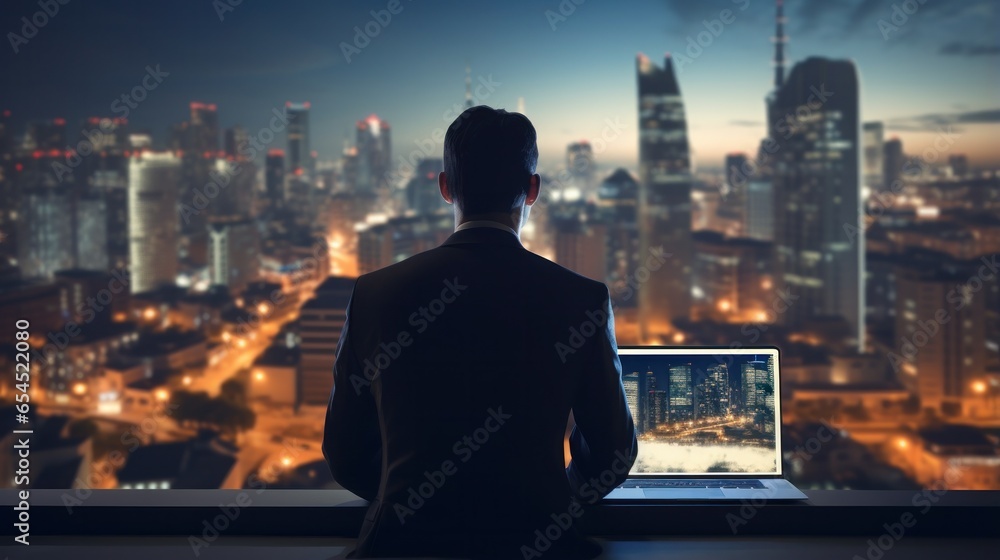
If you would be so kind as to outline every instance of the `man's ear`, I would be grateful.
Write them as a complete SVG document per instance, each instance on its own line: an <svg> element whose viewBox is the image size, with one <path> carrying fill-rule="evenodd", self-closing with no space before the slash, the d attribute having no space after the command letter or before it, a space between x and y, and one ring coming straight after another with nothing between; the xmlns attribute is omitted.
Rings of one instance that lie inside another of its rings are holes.
<svg viewBox="0 0 1000 560"><path fill-rule="evenodd" d="M529 206L533 204L538 198L540 190L540 176L537 174L533 174L529 180L529 189L526 194L525 204Z"/></svg>
<svg viewBox="0 0 1000 560"><path fill-rule="evenodd" d="M441 195L445 201L449 204L453 204L453 198L448 189L446 172L441 171L438 176L439 188Z"/></svg>

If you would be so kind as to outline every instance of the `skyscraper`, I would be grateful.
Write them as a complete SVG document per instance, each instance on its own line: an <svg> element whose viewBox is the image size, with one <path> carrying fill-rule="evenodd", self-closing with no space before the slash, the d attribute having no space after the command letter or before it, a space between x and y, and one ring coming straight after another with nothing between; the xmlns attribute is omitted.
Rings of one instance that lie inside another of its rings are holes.
<svg viewBox="0 0 1000 560"><path fill-rule="evenodd" d="M387 182L391 156L391 137L389 123L381 119L376 114L371 114L362 121L358 121L356 127L356 145L359 157L359 171L358 188L364 192L380 192L389 186Z"/></svg>
<svg viewBox="0 0 1000 560"><path fill-rule="evenodd" d="M247 132L243 127L238 126L234 126L225 130L224 145L224 149L226 156L233 158L240 158L247 149L249 141L249 136Z"/></svg>
<svg viewBox="0 0 1000 560"><path fill-rule="evenodd" d="M74 267L75 260L74 247L73 212L72 198L68 188L57 186L38 186L21 195L17 235L18 249L18 261L21 273L26 278L51 278L56 271Z"/></svg>
<svg viewBox="0 0 1000 560"><path fill-rule="evenodd" d="M885 177L884 154L884 128L882 122L876 121L863 123L863 169L864 185L873 193L882 191Z"/></svg>
<svg viewBox="0 0 1000 560"><path fill-rule="evenodd" d="M259 276L259 244L255 222L250 219L233 217L231 218L215 218L209 221L208 257L209 263L209 274L212 285L221 285L229 288L230 293L239 294L249 283Z"/></svg>
<svg viewBox="0 0 1000 560"><path fill-rule="evenodd" d="M750 413L760 409L773 409L774 404L773 387L774 380L773 369L773 363L771 359L762 360L755 358L754 361L742 364L742 388L744 413Z"/></svg>
<svg viewBox="0 0 1000 560"><path fill-rule="evenodd" d="M129 165L129 191L128 195L130 260L131 276L130 289L133 294L152 290L164 284L174 284L178 270L178 219L176 211L176 201L181 161L171 153L142 152L133 156Z"/></svg>
<svg viewBox="0 0 1000 560"><path fill-rule="evenodd" d="M311 158L309 132L309 111L311 106L309 102L298 103L286 102L286 115L288 120L287 129L287 172L296 175L308 175L311 170Z"/></svg>
<svg viewBox="0 0 1000 560"><path fill-rule="evenodd" d="M331 370L339 341L347 317L346 312L355 281L354 278L332 276L325 279L315 290L315 296L304 304L301 310L299 321L299 327L301 338L301 346L299 393L297 402L301 404L323 406L328 403L334 380ZM353 390L353 387L344 387L337 390Z"/></svg>
<svg viewBox="0 0 1000 560"><path fill-rule="evenodd" d="M418 214L430 214L448 210L449 205L445 202L439 191L438 182L439 173L443 170L443 160L439 158L426 158L419 161L414 175L407 184L405 191L407 209L412 210Z"/></svg>
<svg viewBox="0 0 1000 560"><path fill-rule="evenodd" d="M668 368L668 378L669 418L671 422L686 421L694 418L694 399L692 381L692 369L691 364L679 364Z"/></svg>
<svg viewBox="0 0 1000 560"><path fill-rule="evenodd" d="M851 61L837 61L813 57L796 65L783 85L774 94L769 125L770 139L780 147L774 151L775 243L775 284L780 293L789 293L797 298L781 316L782 322L793 328L806 326L811 320L839 317L845 321L857 348L864 349L864 292L863 287L864 237L861 222L859 95L856 69Z"/></svg>
<svg viewBox="0 0 1000 560"><path fill-rule="evenodd" d="M594 187L595 165L593 150L591 144L586 140L571 143L567 146L566 161L566 165L575 186L581 190L585 195L590 194Z"/></svg>
<svg viewBox="0 0 1000 560"><path fill-rule="evenodd" d="M715 364L709 367L704 378L699 385L695 396L696 400L696 409L698 418L725 416L730 412L730 401L731 391L729 383L728 365L724 364Z"/></svg>
<svg viewBox="0 0 1000 560"><path fill-rule="evenodd" d="M102 192L97 191L82 194L76 202L75 245L77 268L87 270L108 270L109 256L107 204Z"/></svg>
<svg viewBox="0 0 1000 560"><path fill-rule="evenodd" d="M672 320L688 318L690 309L692 243L691 234L691 172L684 106L670 57L666 56L664 68L658 68L642 54L637 59L640 144L640 202L639 207L640 255L648 255L651 249L672 253L668 274L652 278L640 286L639 301L640 336L646 340L670 331Z"/></svg>
<svg viewBox="0 0 1000 560"><path fill-rule="evenodd" d="M190 102L190 109L191 114L190 126L194 150L199 153L210 152L217 152L219 148L219 124L216 104L197 102Z"/></svg>
<svg viewBox="0 0 1000 560"><path fill-rule="evenodd" d="M623 375L623 386L625 391L626 401L635 422L637 433L642 434L655 429L657 423L656 394L657 396L656 378L652 371L636 371ZM664 403L662 401L660 405L662 407Z"/></svg>
<svg viewBox="0 0 1000 560"><path fill-rule="evenodd" d="M748 181L746 188L746 207L744 231L744 237L769 242L774 240L774 209L773 186L770 178L758 178Z"/></svg>
<svg viewBox="0 0 1000 560"><path fill-rule="evenodd" d="M285 154L283 150L277 149L272 149L268 151L265 162L265 194L270 208L280 208L284 203Z"/></svg>
<svg viewBox="0 0 1000 560"><path fill-rule="evenodd" d="M885 142L883 162L884 168L884 176L883 187L889 190L898 192L902 185L897 184L902 178L902 171L905 161L902 143L900 139L895 137Z"/></svg>
<svg viewBox="0 0 1000 560"><path fill-rule="evenodd" d="M572 205L572 207L578 207L580 211L556 212L550 213L550 222L554 237L555 261L561 265L589 278L603 282L607 274L606 255L607 233L605 222L594 219L595 207L591 204Z"/></svg>
<svg viewBox="0 0 1000 560"><path fill-rule="evenodd" d="M743 237L746 231L747 213L747 185L750 180L747 171L749 167L747 155L743 153L730 153L725 157L724 168L725 183L722 188L722 198L717 213L724 225L727 235L734 237Z"/></svg>
<svg viewBox="0 0 1000 560"><path fill-rule="evenodd" d="M618 168L602 182L598 189L597 216L607 227L606 258L606 273L605 280L617 305L634 308L637 304L633 286L629 286L630 281L634 282L634 274L640 265L639 238L637 219L637 210L639 191L638 182L626 169Z"/></svg>

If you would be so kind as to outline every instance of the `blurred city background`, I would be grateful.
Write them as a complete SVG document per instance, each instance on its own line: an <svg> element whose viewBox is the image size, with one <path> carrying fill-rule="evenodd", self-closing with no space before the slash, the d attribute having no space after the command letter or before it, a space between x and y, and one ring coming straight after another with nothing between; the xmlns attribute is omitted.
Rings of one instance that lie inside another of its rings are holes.
<svg viewBox="0 0 1000 560"><path fill-rule="evenodd" d="M0 440L0 486L14 486L14 399L26 391L33 407L32 488L336 488L319 450L335 352L354 278L438 245L452 233L455 221L437 188L444 131L465 107L482 104L523 112L538 128L543 193L521 235L525 247L583 275L606 282L613 297L618 343L780 347L782 426L784 470L803 489L1000 488L1000 114L996 2L982 1L805 0L467 2L266 3L261 1L64 3L15 0L4 4L0 120L0 317ZM648 402L640 431L669 431L677 421L726 413L696 410L696 399L669 394L675 379L664 372L659 396L637 381L643 366L626 361L623 373L634 398ZM14 382L16 320L30 320L31 387ZM746 428L766 432L767 419L754 414ZM748 407L745 393L729 404L730 412Z"/></svg>

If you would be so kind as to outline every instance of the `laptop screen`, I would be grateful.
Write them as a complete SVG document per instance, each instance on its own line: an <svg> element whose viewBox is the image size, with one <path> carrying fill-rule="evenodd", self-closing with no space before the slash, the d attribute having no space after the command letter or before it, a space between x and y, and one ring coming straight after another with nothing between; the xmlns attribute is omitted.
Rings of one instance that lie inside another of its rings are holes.
<svg viewBox="0 0 1000 560"><path fill-rule="evenodd" d="M638 455L630 474L712 475L729 474L764 476L781 474L779 367L777 348L710 349L678 348L623 347L619 349L626 398L635 422L639 440Z"/></svg>

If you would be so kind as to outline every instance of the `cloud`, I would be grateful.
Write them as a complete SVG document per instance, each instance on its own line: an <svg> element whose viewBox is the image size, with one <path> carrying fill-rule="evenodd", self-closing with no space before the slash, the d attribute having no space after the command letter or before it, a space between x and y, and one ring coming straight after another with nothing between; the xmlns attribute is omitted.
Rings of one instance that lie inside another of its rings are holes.
<svg viewBox="0 0 1000 560"><path fill-rule="evenodd" d="M965 124L995 124L1000 123L1000 108L952 113L933 113L914 116L889 119L886 123L886 127L894 130L922 132L937 131L944 127Z"/></svg>
<svg viewBox="0 0 1000 560"><path fill-rule="evenodd" d="M736 119L728 121L730 126L747 127L762 127L766 125L763 121L751 120Z"/></svg>
<svg viewBox="0 0 1000 560"><path fill-rule="evenodd" d="M942 46L938 53L942 55L974 57L979 56L993 56L1000 55L1000 45L976 44L967 42L953 41Z"/></svg>

